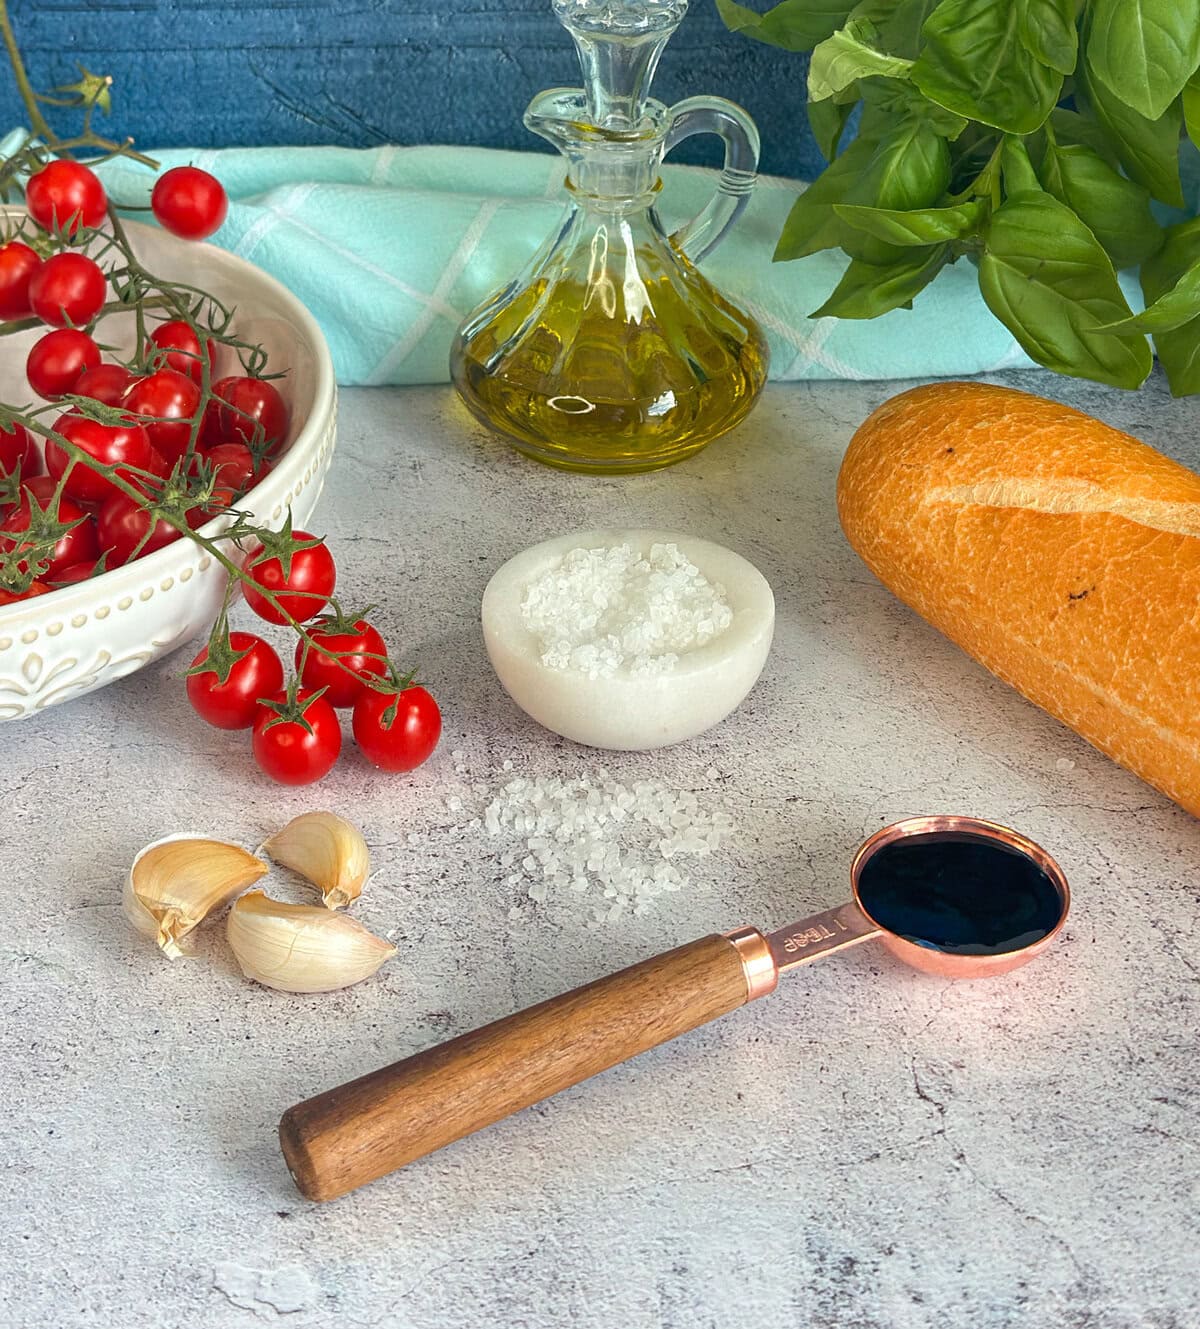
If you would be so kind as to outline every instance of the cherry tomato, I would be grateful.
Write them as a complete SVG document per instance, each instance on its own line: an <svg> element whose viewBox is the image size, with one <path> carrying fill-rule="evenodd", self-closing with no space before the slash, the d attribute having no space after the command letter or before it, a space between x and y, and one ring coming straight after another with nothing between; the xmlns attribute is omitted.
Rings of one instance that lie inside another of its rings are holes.
<svg viewBox="0 0 1200 1329"><path fill-rule="evenodd" d="M131 467L150 470L153 453L146 431L133 421L122 425L106 425L69 412L57 420L53 429L102 464L128 463ZM110 482L82 461L71 467L64 489L70 497L82 502L102 502L119 491ZM53 440L47 440L45 452L47 470L57 480L66 473L71 460L68 452ZM136 478L122 469L117 473L130 480Z"/></svg>
<svg viewBox="0 0 1200 1329"><path fill-rule="evenodd" d="M51 580L55 588L76 584L89 580L102 573L97 571L99 563L98 558L75 563L55 573Z"/></svg>
<svg viewBox="0 0 1200 1329"><path fill-rule="evenodd" d="M212 387L213 396L221 400L211 402L207 410L212 413L206 421L206 438L209 443L241 442L273 456L286 438L289 421L288 409L277 389L269 381L243 376L230 376L217 381Z"/></svg>
<svg viewBox="0 0 1200 1329"><path fill-rule="evenodd" d="M83 254L64 251L49 258L33 273L29 285L29 300L33 313L45 323L55 327L80 326L90 323L104 305L107 293L107 279L98 264Z"/></svg>
<svg viewBox="0 0 1200 1329"><path fill-rule="evenodd" d="M261 481L270 472L271 464L263 460L256 463L249 449L239 442L215 446L206 452L205 457L213 466L217 493L228 494L230 502Z"/></svg>
<svg viewBox="0 0 1200 1329"><path fill-rule="evenodd" d="M398 693L365 689L354 705L352 723L354 736L365 756L374 765L387 771L410 771L426 761L435 749L441 733L440 711L434 699L422 686L411 686ZM394 705L396 714L389 720L388 711Z"/></svg>
<svg viewBox="0 0 1200 1329"><path fill-rule="evenodd" d="M21 594L0 589L0 606L4 606L49 593L51 588L35 580L30 585L26 591Z"/></svg>
<svg viewBox="0 0 1200 1329"><path fill-rule="evenodd" d="M143 505L127 495L116 493L102 504L96 516L96 531L99 549L108 553L108 566L120 566L130 561L135 557L142 557L177 540L181 533L164 519L152 517Z"/></svg>
<svg viewBox="0 0 1200 1329"><path fill-rule="evenodd" d="M84 371L100 365L101 353L95 341L85 333L74 329L59 329L48 333L38 340L29 352L26 363L26 377L34 392L46 399L53 400L73 390Z"/></svg>
<svg viewBox="0 0 1200 1329"><path fill-rule="evenodd" d="M35 221L45 229L53 231L61 229L66 235L75 236L81 228L94 229L101 224L107 212L107 198L99 178L86 166L71 159L56 159L30 178L26 187L26 204Z"/></svg>
<svg viewBox="0 0 1200 1329"><path fill-rule="evenodd" d="M106 405L115 406L120 404L125 394L136 380L136 376L123 366L116 364L101 364L84 372L74 386L75 395L86 397Z"/></svg>
<svg viewBox="0 0 1200 1329"><path fill-rule="evenodd" d="M305 640L298 641L294 659L303 686L314 691L325 688L324 699L337 709L353 706L364 689L363 677L382 677L386 671L386 660L378 657L386 657L386 646L380 633L367 621L360 619L348 625L349 631L338 631L336 623L331 627L323 619L309 630L314 641L331 650L341 653L337 662L312 647L308 648L305 658Z"/></svg>
<svg viewBox="0 0 1200 1329"><path fill-rule="evenodd" d="M182 320L174 320L159 325L150 334L146 349L147 357L154 357L157 367L165 367L188 376L199 385L202 380L202 359L206 359L211 367L214 361L214 343L206 338L202 352L199 339L189 324Z"/></svg>
<svg viewBox="0 0 1200 1329"><path fill-rule="evenodd" d="M155 217L165 229L182 238L196 240L205 238L220 228L227 214L228 200L224 188L216 178L206 171L190 166L180 166L168 170L157 179L151 195L151 204Z"/></svg>
<svg viewBox="0 0 1200 1329"><path fill-rule="evenodd" d="M56 573L76 563L96 559L99 553L94 525L82 508L65 495L59 500L56 517L59 522L76 524L58 539L48 560L47 578L53 580ZM7 553L16 550L20 553L29 546L18 538L27 533L34 518L32 504L50 513L57 488L57 481L47 476L33 478L22 486L21 498L17 507L6 516L0 527L0 549Z"/></svg>
<svg viewBox="0 0 1200 1329"><path fill-rule="evenodd" d="M22 480L27 480L37 475L41 469L39 453L33 439L23 426L14 422L10 429L0 428L0 475L7 476L19 469Z"/></svg>
<svg viewBox="0 0 1200 1329"><path fill-rule="evenodd" d="M311 731L295 720L281 718L277 712L261 705L254 722L252 743L255 760L263 771L278 782L291 785L308 784L320 779L333 767L340 753L342 738L336 711L322 698L300 691L297 703ZM270 699L279 702L286 701L285 693L280 692Z"/></svg>
<svg viewBox="0 0 1200 1329"><path fill-rule="evenodd" d="M29 298L29 288L31 279L43 262L33 249L19 241L14 240L0 245L0 320L13 320L25 317L32 313Z"/></svg>
<svg viewBox="0 0 1200 1329"><path fill-rule="evenodd" d="M170 369L161 369L133 383L124 399L124 404L133 415L160 418L156 423L146 422L144 427L152 445L168 463L173 463L186 454L192 433L192 420L200 402L200 389L189 376Z"/></svg>
<svg viewBox="0 0 1200 1329"><path fill-rule="evenodd" d="M245 568L261 585L278 597L280 609L268 602L258 589L243 583L244 595L251 608L261 617L272 623L282 624L288 622L281 609L299 622L305 622L320 614L335 589L336 571L334 561L323 541L293 552L290 571L286 577L279 557L269 555L260 547L249 555ZM297 531L293 533L295 540L308 541L316 538L304 532Z"/></svg>
<svg viewBox="0 0 1200 1329"><path fill-rule="evenodd" d="M217 668L189 674L186 681L187 694L194 710L211 725L229 730L250 728L257 718L259 700L281 694L284 682L284 668L274 649L262 638L246 632L232 632L228 638L234 652L244 654L230 664L224 682ZM208 661L210 648L206 645L192 662L193 670Z"/></svg>

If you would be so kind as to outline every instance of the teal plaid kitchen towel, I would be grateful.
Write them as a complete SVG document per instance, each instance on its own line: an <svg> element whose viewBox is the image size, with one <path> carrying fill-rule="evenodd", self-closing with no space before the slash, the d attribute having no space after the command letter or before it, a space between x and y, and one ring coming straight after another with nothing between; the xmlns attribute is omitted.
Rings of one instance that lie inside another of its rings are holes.
<svg viewBox="0 0 1200 1329"><path fill-rule="evenodd" d="M447 381L450 339L462 318L519 271L556 225L563 208L563 164L555 156L458 147L388 147L369 150L326 148L177 150L154 153L164 167L192 162L221 178L231 198L229 217L213 241L272 273L305 302L324 328L342 384L429 383ZM801 183L762 177L744 215L719 249L702 266L713 282L758 319L772 343L771 377L778 380L903 378L960 375L1031 364L1006 329L991 316L979 294L975 270L964 262L943 271L909 311L897 310L870 322L807 318L838 281L847 260L831 251L780 265L770 255ZM660 211L669 229L700 210L714 189L715 174L700 168L666 165ZM111 197L123 205L144 205L154 176L134 162L118 158L101 167Z"/></svg>

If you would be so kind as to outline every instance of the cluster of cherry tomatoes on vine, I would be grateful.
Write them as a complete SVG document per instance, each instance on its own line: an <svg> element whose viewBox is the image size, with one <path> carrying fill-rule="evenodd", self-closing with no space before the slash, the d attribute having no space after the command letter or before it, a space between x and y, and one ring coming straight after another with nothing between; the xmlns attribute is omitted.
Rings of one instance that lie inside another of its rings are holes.
<svg viewBox="0 0 1200 1329"><path fill-rule="evenodd" d="M70 245L89 241L107 216L108 202L101 180L84 163L57 158L29 177L26 204L33 222L63 247L46 257L17 238L0 245L0 321L36 319L50 328L27 353L26 376L32 391L51 403L71 394L121 411L117 418L101 422L71 407L54 422L52 431L136 487L145 501L139 501L87 466L75 463L56 439L47 440L43 453L23 424L0 429L0 552L29 552L39 565L40 577L21 593L0 592L4 603L92 577L180 538L179 530L154 512L155 503L196 490L199 476L210 480L205 501L188 511L188 523L198 526L262 479L286 441L290 414L270 380L236 374L209 383L209 398L196 428L203 385L213 366L214 345L183 318L154 325L142 350L146 373L136 373L119 362L104 363L98 342L86 329L103 313L109 294L109 278L96 260ZM228 207L224 189L214 177L191 166L166 171L154 185L150 206L163 227L184 238L201 239L220 227Z"/></svg>
<svg viewBox="0 0 1200 1329"><path fill-rule="evenodd" d="M441 735L440 711L429 692L395 670L381 635L362 613L345 615L333 596L337 572L325 542L303 532L262 530L231 509L241 496L264 477L287 442L290 412L271 381L248 373L211 380L216 347L191 317L167 319L153 326L130 365L105 361L90 330L109 309L110 285L121 276L119 265L107 273L85 248L129 255L99 230L109 211L103 184L84 163L57 158L29 177L25 201L48 257L16 237L0 244L0 321L38 320L49 328L29 350L25 374L33 391L51 404L67 396L108 409L85 411L68 401L41 449L20 421L0 428L0 554L35 578L19 593L0 588L0 605L87 579L181 538L180 523L197 528L219 512L236 519L227 532L247 551L242 584L249 607L267 622L298 628L294 675L286 686L284 665L271 644L258 634L230 631L224 611L188 674L187 694L198 715L221 729L252 729L254 758L265 773L285 784L306 784L323 777L337 761L343 741L337 709L351 710L354 737L367 759L384 770L410 771L430 757ZM188 240L214 233L226 216L227 200L219 181L194 167L178 167L163 173L154 186L150 206L164 228ZM109 473L81 462L63 440Z"/></svg>
<svg viewBox="0 0 1200 1329"><path fill-rule="evenodd" d="M386 771L410 771L429 759L442 733L439 707L427 690L393 670L383 637L363 613L344 613L334 598L336 565L323 539L285 527L280 533L267 535L249 551L245 570L253 580L244 584L245 599L255 613L268 622L283 625L290 620L307 625L295 648L295 676L286 688L284 666L276 650L261 636L246 632L229 632L224 614L218 619L208 645L196 656L187 680L188 697L197 713L210 724L223 729L252 729L252 751L260 769L281 783L299 785L319 780L336 764L343 743L337 709L351 710L353 736L369 762Z"/></svg>

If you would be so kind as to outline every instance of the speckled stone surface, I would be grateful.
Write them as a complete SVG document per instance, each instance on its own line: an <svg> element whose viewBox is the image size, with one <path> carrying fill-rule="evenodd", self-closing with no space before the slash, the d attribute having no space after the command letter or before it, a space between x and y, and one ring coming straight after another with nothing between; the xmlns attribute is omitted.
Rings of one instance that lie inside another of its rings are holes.
<svg viewBox="0 0 1200 1329"><path fill-rule="evenodd" d="M833 1329L1191 1329L1200 1322L1198 824L992 678L891 598L860 565L837 531L832 495L840 453L855 425L897 385L823 384L771 391L740 433L666 474L607 481L546 471L484 438L443 389L346 392L339 452L317 525L334 539L347 601L380 601L379 623L444 702L447 733L437 756L411 777L378 776L353 754L317 791L282 792L256 777L244 738L204 728L182 701L185 653L82 701L3 730L4 921L0 928L0 1324L6 1326L324 1326L751 1329L767 1324ZM992 817L1021 827L1056 853L1075 886L1075 910L1060 944L1036 964L986 985L924 979L868 945L790 976L775 995L330 1206L313 1206L296 1195L275 1144L275 1121L293 1100L714 928L777 924L843 900L852 850L885 820L946 809ZM759 686L732 719L698 740L658 754L597 755L555 739L516 712L489 671L476 622L488 574L523 545L576 527L652 524L688 530L738 548L769 576L779 601L776 645ZM363 825L379 869L355 913L400 948L377 978L340 994L293 998L250 985L236 971L218 926L200 934L196 959L170 963L128 928L118 904L123 873L138 846L171 830L197 828L253 846L298 810L330 806ZM596 769L693 790L706 808L729 797L738 832L652 915L596 926L577 897L523 904L470 815L503 779L506 759L523 775ZM1011 380L1078 404L1195 464L1197 405L1170 401L1159 382L1128 396L1032 374Z"/></svg>

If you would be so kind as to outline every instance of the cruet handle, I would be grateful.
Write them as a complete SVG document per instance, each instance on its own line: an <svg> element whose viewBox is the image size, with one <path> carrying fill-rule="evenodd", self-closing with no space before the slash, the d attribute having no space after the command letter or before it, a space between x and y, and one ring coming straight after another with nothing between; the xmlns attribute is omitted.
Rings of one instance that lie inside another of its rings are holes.
<svg viewBox="0 0 1200 1329"><path fill-rule="evenodd" d="M719 97L698 96L678 102L669 111L669 126L665 140L665 151L669 152L684 139L700 133L714 133L724 141L725 161L716 192L706 207L688 222L672 233L671 240L692 262L698 263L717 247L746 205L755 182L760 146L759 133L750 115L735 103Z"/></svg>

